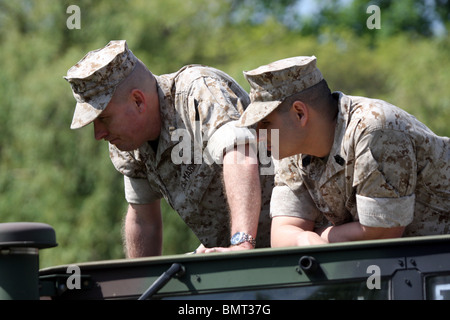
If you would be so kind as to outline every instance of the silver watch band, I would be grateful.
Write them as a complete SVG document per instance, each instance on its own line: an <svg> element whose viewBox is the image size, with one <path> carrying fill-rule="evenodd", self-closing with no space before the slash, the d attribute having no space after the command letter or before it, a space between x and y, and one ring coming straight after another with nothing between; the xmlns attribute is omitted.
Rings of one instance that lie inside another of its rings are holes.
<svg viewBox="0 0 450 320"><path fill-rule="evenodd" d="M237 232L230 238L231 245L238 245L245 242L249 242L253 247L256 247L256 240L250 235L246 233L242 232Z"/></svg>

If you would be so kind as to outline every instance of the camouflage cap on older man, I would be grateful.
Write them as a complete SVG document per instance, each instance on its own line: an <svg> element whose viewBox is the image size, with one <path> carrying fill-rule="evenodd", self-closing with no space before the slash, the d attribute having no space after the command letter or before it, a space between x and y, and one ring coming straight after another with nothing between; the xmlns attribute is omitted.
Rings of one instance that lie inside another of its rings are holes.
<svg viewBox="0 0 450 320"><path fill-rule="evenodd" d="M244 73L244 75L251 87L250 95L251 103L241 117L237 126L250 126L258 122L267 116L281 104L283 100L292 95L300 92L319 83L323 78L321 73L316 66L316 57L299 56L280 60Z"/></svg>
<svg viewBox="0 0 450 320"><path fill-rule="evenodd" d="M71 85L74 96L77 102L71 126L71 129L78 129L94 121L106 107L110 101L117 87L134 69L137 59L129 49L125 40L110 41L104 48L88 52L78 63L68 70L67 76L64 77Z"/></svg>

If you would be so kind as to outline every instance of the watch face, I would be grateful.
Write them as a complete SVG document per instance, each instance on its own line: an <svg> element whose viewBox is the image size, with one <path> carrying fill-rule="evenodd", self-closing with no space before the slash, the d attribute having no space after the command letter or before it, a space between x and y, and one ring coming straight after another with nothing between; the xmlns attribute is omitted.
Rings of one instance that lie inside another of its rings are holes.
<svg viewBox="0 0 450 320"><path fill-rule="evenodd" d="M234 244L239 244L243 239L244 233L242 232L237 232L239 233L235 233L232 237L231 240L231 244L236 245Z"/></svg>

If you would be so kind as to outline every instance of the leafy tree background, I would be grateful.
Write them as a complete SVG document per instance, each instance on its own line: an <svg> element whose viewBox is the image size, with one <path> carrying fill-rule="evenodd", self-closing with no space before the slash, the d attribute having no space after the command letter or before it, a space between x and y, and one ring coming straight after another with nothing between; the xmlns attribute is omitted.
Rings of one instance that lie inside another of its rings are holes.
<svg viewBox="0 0 450 320"><path fill-rule="evenodd" d="M155 1L137 0L121 1L99 0L64 1L42 0L0 0L0 170L0 222L31 221L48 223L56 229L58 247L41 251L41 267L87 261L123 258L121 231L126 205L123 194L123 179L110 162L106 143L94 141L92 125L77 131L69 130L75 104L68 84L63 78L69 68L91 50L101 48L113 39L126 39L133 52L156 74L172 73L186 64L197 63L214 66L230 74L245 88L250 89L241 72L278 59L299 55L314 55L318 57L318 65L332 89L351 94L384 99L410 112L440 135L450 136L450 38L448 32L450 12L449 0L354 1L268 0L173 0ZM164 203L164 254L184 253L195 249L199 242L169 207ZM368 30L366 9L372 3L381 8L381 29ZM66 24L69 15L66 10L69 5L78 5L81 11L81 29L68 30Z"/></svg>

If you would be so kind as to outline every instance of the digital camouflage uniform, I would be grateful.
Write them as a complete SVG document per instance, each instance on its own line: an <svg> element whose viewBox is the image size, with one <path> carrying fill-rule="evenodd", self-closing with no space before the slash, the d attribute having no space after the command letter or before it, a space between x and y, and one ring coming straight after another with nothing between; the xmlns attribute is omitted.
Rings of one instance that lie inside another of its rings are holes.
<svg viewBox="0 0 450 320"><path fill-rule="evenodd" d="M255 135L246 128L237 128L234 124L249 103L249 96L231 77L220 71L209 67L189 65L172 74L156 76L161 115L162 126L156 152L150 144L145 144L133 152L123 152L109 144L111 159L117 170L124 174L126 199L131 203L144 204L163 198L173 207L206 247L230 246L230 215L222 180L223 169L221 160L225 150L236 145L241 146L247 142L254 146ZM71 85L74 96L77 102L71 128L75 129L83 127L95 120L106 107L114 94L116 88L134 69L138 60L128 48L125 40L110 41L106 47L90 52L69 70L65 78ZM273 187L273 175L265 175L261 177L262 186L262 209L258 228L257 247L266 247L270 245L270 220L269 211L271 191ZM178 147L185 142L186 137L192 146L189 152Z"/></svg>
<svg viewBox="0 0 450 320"><path fill-rule="evenodd" d="M129 203L142 204L165 198L172 208L177 212L205 246L209 247L230 245L229 221L230 217L222 179L222 168L220 158L224 150L234 145L254 140L254 136L247 130L236 128L234 124L249 102L247 93L232 79L221 71L209 67L197 66L186 66L176 73L166 75L156 76L162 121L162 129L156 154L148 143L133 152L123 152L110 144L110 157L117 170L124 174L126 199ZM262 210L258 228L257 247L266 247L270 245L270 219L269 212L271 191L273 186L273 176L261 176L262 186ZM194 156L194 145L187 163L177 164L173 161L173 151L181 138L176 134L180 129L189 131L192 143L196 142L201 145L203 156L197 165Z"/></svg>
<svg viewBox="0 0 450 320"><path fill-rule="evenodd" d="M306 155L298 155L280 160L277 165L275 181L276 185L273 191L271 209L271 216L287 215L295 216L322 223L324 217L335 226L357 220L364 226L388 228L402 226L406 226L404 236L443 234L449 233L450 219L450 142L449 138L437 136L410 114L384 101L358 97L347 96L341 93L334 93L339 98L339 110L333 146L327 160Z"/></svg>
<svg viewBox="0 0 450 320"><path fill-rule="evenodd" d="M328 224L338 225L354 221L370 227L389 227L406 226L404 236L443 234L449 233L450 201L450 142L448 137L439 137L408 113L384 101L358 97L347 96L336 91L333 95L338 101L338 113L333 146L327 158L323 159L307 155L298 155L276 161L275 185L271 200L271 216L293 216L315 221L317 226ZM283 59L244 73L251 87L251 103L242 116L237 126L249 126L263 119L279 106L285 98L315 85L324 78L316 67L315 56Z"/></svg>

